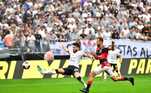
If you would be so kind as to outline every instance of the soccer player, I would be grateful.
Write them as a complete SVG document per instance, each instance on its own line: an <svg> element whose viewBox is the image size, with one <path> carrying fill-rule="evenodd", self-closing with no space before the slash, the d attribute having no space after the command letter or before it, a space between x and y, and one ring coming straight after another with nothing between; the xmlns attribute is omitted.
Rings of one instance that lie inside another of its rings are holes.
<svg viewBox="0 0 151 93"><path fill-rule="evenodd" d="M80 73L79 70L79 63L82 56L90 57L91 59L92 55L89 54L84 52L81 50L80 49L80 44L76 42L77 43L73 43L73 48L74 49L70 50L66 48L62 45L62 48L67 52L70 54L69 65L67 68L60 68L55 70L55 73L59 74L68 75L72 75L85 86L83 87L86 87L86 84L82 78ZM54 74L54 72L50 70L46 71L45 71L39 66L37 66L38 70L43 74Z"/></svg>
<svg viewBox="0 0 151 93"><path fill-rule="evenodd" d="M96 75L100 74L102 71L106 71L111 77L112 80L115 81L129 81L133 86L134 84L134 78L132 77L123 77L125 76L118 77L114 76L112 68L110 64L107 60L108 52L108 48L105 48L103 45L103 39L102 37L98 37L96 43L97 41L97 46L96 53L92 53L92 54L96 59L100 60L100 65L97 67L91 72L90 72L87 82L87 87L82 89L83 90L79 90L82 91L84 93L88 93L91 86Z"/></svg>
<svg viewBox="0 0 151 93"><path fill-rule="evenodd" d="M115 43L113 40L112 42L109 52L108 50L108 55L107 59L108 61L111 65L112 68L113 66L113 72L117 74L119 75L117 76L121 76L119 65L121 62L121 60L122 58L120 53L118 49L116 48ZM120 61L120 62L118 62L118 58Z"/></svg>

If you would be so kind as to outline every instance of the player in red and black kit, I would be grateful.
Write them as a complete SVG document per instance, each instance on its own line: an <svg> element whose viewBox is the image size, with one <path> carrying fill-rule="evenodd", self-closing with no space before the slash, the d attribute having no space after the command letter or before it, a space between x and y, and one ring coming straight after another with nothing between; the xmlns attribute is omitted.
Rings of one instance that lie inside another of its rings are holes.
<svg viewBox="0 0 151 93"><path fill-rule="evenodd" d="M102 37L98 37L97 40L97 46L96 53L92 53L92 55L96 58L94 59L100 60L100 65L97 67L91 72L90 72L87 82L87 87L83 88L85 89L79 90L83 92L83 93L87 93L89 92L89 88L90 88L93 82L95 76L99 74L103 71L107 72L113 81L129 81L133 86L134 84L134 78L132 77L123 77L125 76L118 77L113 74L113 71L111 66L109 62L107 62L108 51L109 49L104 47L103 44L103 39Z"/></svg>

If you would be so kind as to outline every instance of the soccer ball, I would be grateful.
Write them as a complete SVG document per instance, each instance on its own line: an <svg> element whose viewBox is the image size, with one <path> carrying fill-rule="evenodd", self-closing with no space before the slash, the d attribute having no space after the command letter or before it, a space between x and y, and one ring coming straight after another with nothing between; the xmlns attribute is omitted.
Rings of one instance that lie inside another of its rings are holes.
<svg viewBox="0 0 151 93"><path fill-rule="evenodd" d="M44 56L44 60L51 61L55 60L54 59L54 55L52 51L49 51L45 53Z"/></svg>
<svg viewBox="0 0 151 93"><path fill-rule="evenodd" d="M22 65L23 69L29 69L30 67L30 66L29 62L25 61L25 63L24 61Z"/></svg>

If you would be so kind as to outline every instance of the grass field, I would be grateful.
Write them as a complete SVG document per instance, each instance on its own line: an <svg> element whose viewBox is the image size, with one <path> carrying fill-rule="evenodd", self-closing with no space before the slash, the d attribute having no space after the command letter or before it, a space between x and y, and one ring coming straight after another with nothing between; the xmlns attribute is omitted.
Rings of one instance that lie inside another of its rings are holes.
<svg viewBox="0 0 151 93"><path fill-rule="evenodd" d="M21 80L0 80L0 93L82 93L79 91L82 87L82 85L76 80L72 78L64 78L62 79L39 79ZM90 93L151 93L151 75L147 75L143 76L142 75L138 76L135 76L135 86L130 86L132 85L128 82L127 81L123 82L113 82L113 81L109 79L105 80L99 79L101 78L96 78L94 83L90 91ZM86 78L85 79L86 81Z"/></svg>

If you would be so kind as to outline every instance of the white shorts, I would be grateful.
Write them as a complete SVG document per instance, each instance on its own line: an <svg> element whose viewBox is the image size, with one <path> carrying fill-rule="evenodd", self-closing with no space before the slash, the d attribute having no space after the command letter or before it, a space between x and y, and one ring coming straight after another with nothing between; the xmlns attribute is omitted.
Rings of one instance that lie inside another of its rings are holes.
<svg viewBox="0 0 151 93"><path fill-rule="evenodd" d="M96 75L97 75L104 71L108 73L112 78L113 74L113 68L110 66L105 66L103 67L100 65L93 70L93 71L95 74Z"/></svg>

